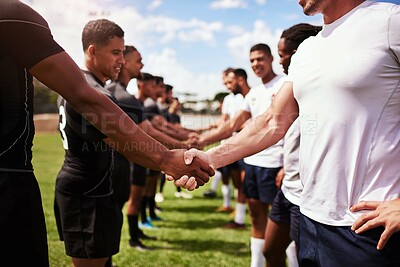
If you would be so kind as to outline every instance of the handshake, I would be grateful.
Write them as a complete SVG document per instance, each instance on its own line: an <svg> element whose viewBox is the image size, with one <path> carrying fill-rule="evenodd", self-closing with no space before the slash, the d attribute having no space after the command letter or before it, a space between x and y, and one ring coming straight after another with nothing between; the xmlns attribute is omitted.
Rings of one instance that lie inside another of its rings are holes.
<svg viewBox="0 0 400 267"><path fill-rule="evenodd" d="M171 150L172 155L165 160L165 168L160 168L166 173L167 181L173 181L176 186L182 187L191 191L203 185L209 181L209 178L215 174L215 165L211 161L211 157L205 152L195 149L191 149L187 151L181 150ZM181 163L183 159L184 164Z"/></svg>

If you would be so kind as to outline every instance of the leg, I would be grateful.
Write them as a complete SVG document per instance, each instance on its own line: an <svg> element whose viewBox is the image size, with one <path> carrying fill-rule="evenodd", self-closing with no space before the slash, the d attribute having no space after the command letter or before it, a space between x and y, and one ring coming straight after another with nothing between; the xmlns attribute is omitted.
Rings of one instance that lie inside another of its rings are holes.
<svg viewBox="0 0 400 267"><path fill-rule="evenodd" d="M269 267L286 267L285 258L285 252L287 248L291 241L289 237L290 225L288 224L277 223L270 219L269 218L267 225L265 236L265 242L263 248L263 253L266 259L267 265Z"/></svg>
<svg viewBox="0 0 400 267"><path fill-rule="evenodd" d="M72 263L73 267L104 267L106 262L107 262L108 258L89 259L77 258L72 257Z"/></svg>

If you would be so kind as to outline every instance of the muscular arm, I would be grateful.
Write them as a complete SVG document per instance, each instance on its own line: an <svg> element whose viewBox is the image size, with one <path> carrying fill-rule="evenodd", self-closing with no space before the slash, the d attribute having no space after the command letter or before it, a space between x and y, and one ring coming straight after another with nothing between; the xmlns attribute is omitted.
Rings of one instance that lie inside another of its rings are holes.
<svg viewBox="0 0 400 267"><path fill-rule="evenodd" d="M250 155L257 153L271 146L279 141L283 137L290 126L298 116L298 108L297 101L294 99L293 92L292 82L285 82L279 92L275 97L270 107L261 115L246 125L244 129L221 145L207 151L209 163L212 163L213 167L218 168Z"/></svg>
<svg viewBox="0 0 400 267"><path fill-rule="evenodd" d="M152 126L159 131L160 131L169 136L182 141L187 140L189 137L189 133L185 131L181 131L181 130L176 128L172 129L168 127L169 122L168 122L160 115L156 115L158 116L154 116L154 117L151 121Z"/></svg>
<svg viewBox="0 0 400 267"><path fill-rule="evenodd" d="M62 52L46 58L35 65L29 70L32 75L65 98L74 108L78 112L88 119L95 126L115 142L115 147L120 148L129 147L134 143L139 144L143 143L147 146L135 146L138 148L127 151L123 150L119 151L129 160L150 168L161 169L174 176L184 170L174 165L183 163L183 159L178 160L176 155L181 154L183 158L183 151L170 151L160 143L156 141L141 130L123 111L104 95L96 90L89 86L80 70L67 53ZM204 178L208 180L205 176L203 170L186 170L192 173L182 173ZM204 163L204 170L212 172ZM145 149L150 146L152 149Z"/></svg>
<svg viewBox="0 0 400 267"><path fill-rule="evenodd" d="M239 130L240 130L241 126L251 117L251 115L248 111L241 110L234 118L230 119L227 117L221 125L221 126L216 129L205 135L204 134L200 136L199 141L199 145L203 146L217 142L232 136L233 133Z"/></svg>
<svg viewBox="0 0 400 267"><path fill-rule="evenodd" d="M139 127L148 134L154 138L158 141L165 145L169 148L183 148L185 149L189 147L184 143L180 142L180 141L161 132L153 127L151 123L147 120L145 120L140 123L139 122Z"/></svg>

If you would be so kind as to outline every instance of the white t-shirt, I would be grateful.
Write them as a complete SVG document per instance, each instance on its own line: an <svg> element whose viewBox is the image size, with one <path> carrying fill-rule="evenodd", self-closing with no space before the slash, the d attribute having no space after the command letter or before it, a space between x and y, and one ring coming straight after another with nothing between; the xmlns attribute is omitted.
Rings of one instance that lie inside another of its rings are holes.
<svg viewBox="0 0 400 267"><path fill-rule="evenodd" d="M236 114L240 111L240 108L244 100L244 98L242 94L235 94L231 93L225 97L223 101L222 106L221 113L224 114L228 115L229 119L230 119L234 118ZM228 139L223 139L225 140L221 140L221 143L223 143ZM231 135L235 135L236 134L235 132Z"/></svg>
<svg viewBox="0 0 400 267"><path fill-rule="evenodd" d="M221 109L222 114L225 114L229 116L229 119L232 119L240 110L240 108L244 100L244 98L242 94L235 94L231 93L225 97L222 104L222 111Z"/></svg>
<svg viewBox="0 0 400 267"><path fill-rule="evenodd" d="M329 25L324 25L323 30L315 37L310 37L302 43L292 59L289 74L289 80L293 81L294 95L299 105L301 132L300 157L300 177L304 186L300 204L301 212L312 219L325 224L339 226L349 226L359 217L360 213L353 213L348 209L354 204L363 200L383 201L400 197L400 17L400 6L387 3L366 1L347 14Z"/></svg>
<svg viewBox="0 0 400 267"><path fill-rule="evenodd" d="M287 199L292 203L299 206L300 202L301 193L303 189L299 174L299 158L300 136L300 126L298 118L293 123L285 135L284 139L283 152L284 154L283 159L283 163L285 175L282 184L281 188L282 192Z"/></svg>
<svg viewBox="0 0 400 267"><path fill-rule="evenodd" d="M273 97L279 90L286 79L286 76L277 76L269 82L252 88L246 96L244 101L241 107L241 109L251 113L251 117L254 119L258 116L265 112L270 105ZM258 153L248 157L244 158L244 162L247 164L260 167L271 168L275 168L282 167L283 163L283 141L281 140L276 144Z"/></svg>

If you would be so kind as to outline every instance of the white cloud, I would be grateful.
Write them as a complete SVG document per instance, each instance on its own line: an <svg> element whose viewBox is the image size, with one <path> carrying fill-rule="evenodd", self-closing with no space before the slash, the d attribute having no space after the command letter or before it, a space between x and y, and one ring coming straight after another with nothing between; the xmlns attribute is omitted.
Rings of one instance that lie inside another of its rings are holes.
<svg viewBox="0 0 400 267"><path fill-rule="evenodd" d="M149 10L153 10L157 8L162 5L162 0L153 0L148 7Z"/></svg>
<svg viewBox="0 0 400 267"><path fill-rule="evenodd" d="M215 1L211 3L210 6L211 9L227 9L242 8L246 8L247 6L246 2L243 2L243 0L213 0Z"/></svg>
<svg viewBox="0 0 400 267"><path fill-rule="evenodd" d="M221 91L223 87L219 73L194 73L177 60L177 52L171 48L164 48L160 53L152 53L146 56L144 72L148 72L154 75L158 75L164 77L165 82L174 86L174 91L176 94L183 93L189 93L196 94L198 99L213 98L216 93ZM137 88L134 82L129 83L129 91L136 94Z"/></svg>
<svg viewBox="0 0 400 267"><path fill-rule="evenodd" d="M208 98L212 98L218 90L220 88L213 88L216 84L220 85L221 83L219 73L194 73L178 61L177 57L177 53L174 49L166 48L159 53L154 53L149 55L146 60L147 63L145 68L151 70L152 73L163 76L166 82L174 86L175 92L184 92L197 94L200 99Z"/></svg>
<svg viewBox="0 0 400 267"><path fill-rule="evenodd" d="M268 0L256 0L256 3L259 5L265 5L267 1Z"/></svg>
<svg viewBox="0 0 400 267"><path fill-rule="evenodd" d="M226 44L233 58L237 60L237 64L246 70L249 77L249 84L252 86L256 85L260 83L260 79L255 76L250 66L249 58L249 54L250 48L254 45L258 43L264 43L270 46L272 53L274 57L273 68L275 72L281 74L282 72L282 68L279 64L279 57L277 51L277 44L279 40L282 30L278 29L274 33L263 20L256 20L253 25L253 29L248 32L241 32L228 40Z"/></svg>

